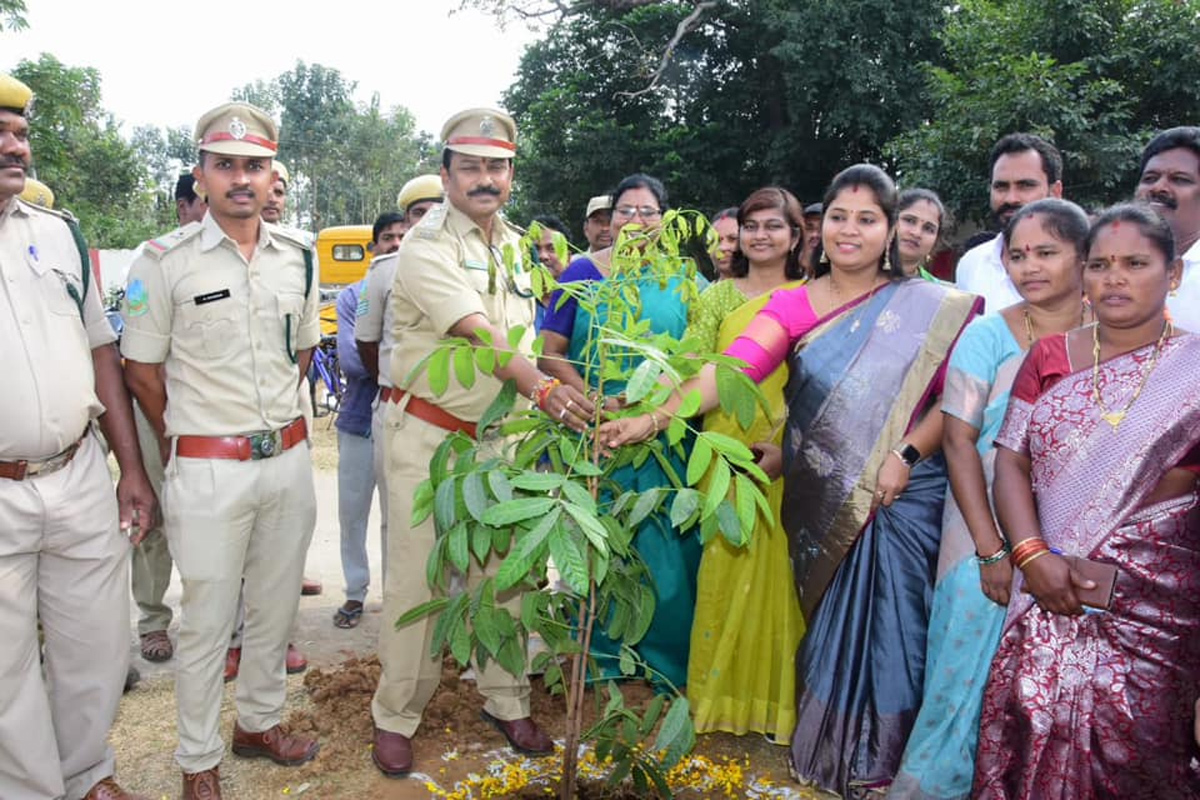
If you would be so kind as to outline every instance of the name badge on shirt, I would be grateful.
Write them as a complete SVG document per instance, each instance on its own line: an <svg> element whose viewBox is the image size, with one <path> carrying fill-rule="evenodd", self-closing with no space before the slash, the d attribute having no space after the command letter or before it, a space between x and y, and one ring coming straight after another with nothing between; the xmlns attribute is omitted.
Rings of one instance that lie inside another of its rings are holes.
<svg viewBox="0 0 1200 800"><path fill-rule="evenodd" d="M228 288L216 291L210 292L198 295L193 298L195 305L198 306L224 299L231 297L231 292Z"/></svg>

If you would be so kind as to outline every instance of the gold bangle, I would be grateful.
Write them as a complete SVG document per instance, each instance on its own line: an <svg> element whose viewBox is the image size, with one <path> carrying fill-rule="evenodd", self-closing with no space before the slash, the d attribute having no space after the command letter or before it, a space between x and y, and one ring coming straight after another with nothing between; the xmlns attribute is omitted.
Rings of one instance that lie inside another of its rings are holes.
<svg viewBox="0 0 1200 800"><path fill-rule="evenodd" d="M1033 561L1052 552L1048 549L1040 550L1029 556L1017 564L1018 568L1023 570L1025 567Z"/></svg>
<svg viewBox="0 0 1200 800"><path fill-rule="evenodd" d="M656 411L651 411L649 414L652 423L653 429L652 436L656 436L660 433L659 425L657 421Z"/></svg>

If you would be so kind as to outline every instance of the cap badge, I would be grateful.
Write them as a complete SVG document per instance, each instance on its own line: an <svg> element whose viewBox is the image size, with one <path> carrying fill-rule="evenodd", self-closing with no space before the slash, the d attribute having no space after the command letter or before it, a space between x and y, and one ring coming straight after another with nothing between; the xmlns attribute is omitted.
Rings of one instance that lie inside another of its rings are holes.
<svg viewBox="0 0 1200 800"><path fill-rule="evenodd" d="M241 140L247 135L247 128L245 123L238 117L234 116L229 123L228 132L234 139Z"/></svg>
<svg viewBox="0 0 1200 800"><path fill-rule="evenodd" d="M480 120L479 127L480 135L487 137L493 137L496 132L496 123L495 119L489 116L485 116Z"/></svg>

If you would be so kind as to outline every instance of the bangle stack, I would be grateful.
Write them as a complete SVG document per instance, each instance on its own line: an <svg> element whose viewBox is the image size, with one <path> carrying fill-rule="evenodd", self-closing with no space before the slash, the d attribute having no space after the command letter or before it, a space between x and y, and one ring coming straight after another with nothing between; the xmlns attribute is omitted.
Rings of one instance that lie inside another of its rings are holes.
<svg viewBox="0 0 1200 800"><path fill-rule="evenodd" d="M976 550L976 558L979 566L988 566L993 565L1002 561L1012 553L1012 549L1007 540L1003 540L1002 547L990 556L981 556Z"/></svg>
<svg viewBox="0 0 1200 800"><path fill-rule="evenodd" d="M659 424L657 418L657 411L650 411L649 415L652 423L653 431L652 436L657 437L660 432Z"/></svg>
<svg viewBox="0 0 1200 800"><path fill-rule="evenodd" d="M530 391L529 398L539 409L545 410L545 406L546 402L553 391L562 385L560 380L549 376L543 375Z"/></svg>
<svg viewBox="0 0 1200 800"><path fill-rule="evenodd" d="M1012 548L1011 557L1016 567L1022 569L1034 560L1052 551L1045 540L1036 536L1025 539Z"/></svg>

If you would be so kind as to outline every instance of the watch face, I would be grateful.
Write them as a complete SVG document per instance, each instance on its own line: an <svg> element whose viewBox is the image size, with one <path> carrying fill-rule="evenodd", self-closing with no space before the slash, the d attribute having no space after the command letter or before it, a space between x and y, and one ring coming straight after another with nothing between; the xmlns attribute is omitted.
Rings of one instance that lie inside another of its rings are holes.
<svg viewBox="0 0 1200 800"><path fill-rule="evenodd" d="M900 454L905 463L911 466L920 461L921 455L919 451L911 444L907 444L900 450Z"/></svg>

